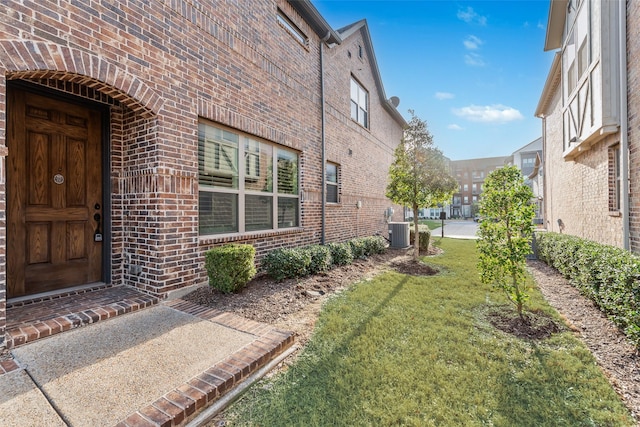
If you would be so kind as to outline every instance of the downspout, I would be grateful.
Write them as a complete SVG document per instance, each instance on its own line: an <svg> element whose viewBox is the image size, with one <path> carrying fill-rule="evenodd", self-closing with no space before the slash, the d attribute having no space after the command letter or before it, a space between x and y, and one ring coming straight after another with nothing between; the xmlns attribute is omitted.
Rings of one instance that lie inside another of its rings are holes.
<svg viewBox="0 0 640 427"><path fill-rule="evenodd" d="M619 34L620 62L619 66L620 90L620 154L621 168L620 172L621 176L621 199L623 244L624 249L630 250L630 229L629 206L630 202L629 187L629 154L628 131L628 109L627 104L628 100L627 91L627 62L626 57L627 53L626 8L626 1L619 1Z"/></svg>
<svg viewBox="0 0 640 427"><path fill-rule="evenodd" d="M321 244L324 245L326 240L326 154L325 131L325 98L324 81L323 48L330 36L330 32L327 32L326 36L321 39L319 44L320 72L320 90L321 112L321 177L322 175L321 184L321 204Z"/></svg>

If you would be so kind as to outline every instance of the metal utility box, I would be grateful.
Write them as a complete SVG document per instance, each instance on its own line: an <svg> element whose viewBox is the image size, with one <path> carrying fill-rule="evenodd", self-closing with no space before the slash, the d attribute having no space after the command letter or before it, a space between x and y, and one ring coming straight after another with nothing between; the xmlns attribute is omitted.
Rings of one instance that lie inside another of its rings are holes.
<svg viewBox="0 0 640 427"><path fill-rule="evenodd" d="M406 248L410 246L410 239L409 222L388 222L389 229L388 230L389 234L390 246L392 248Z"/></svg>

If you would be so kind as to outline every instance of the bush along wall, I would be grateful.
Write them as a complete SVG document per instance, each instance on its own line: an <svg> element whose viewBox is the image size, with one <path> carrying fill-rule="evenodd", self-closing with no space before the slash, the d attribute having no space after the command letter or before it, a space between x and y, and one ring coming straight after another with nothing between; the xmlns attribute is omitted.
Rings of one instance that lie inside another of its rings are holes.
<svg viewBox="0 0 640 427"><path fill-rule="evenodd" d="M261 263L261 269L274 279L280 281L290 278L299 278L307 275L321 273L337 266L351 264L354 259L365 258L372 255L382 253L386 250L386 242L382 236L373 236L353 239L343 243L331 243L324 246L316 245L294 248L284 248L276 249L266 254Z"/></svg>
<svg viewBox="0 0 640 427"><path fill-rule="evenodd" d="M210 285L224 293L228 293L235 292L241 289L253 278L256 273L255 262L255 248L247 244L229 244L219 247L213 248L205 253L205 267L207 271Z"/></svg>
<svg viewBox="0 0 640 427"><path fill-rule="evenodd" d="M640 258L627 250L594 242L574 236L548 232L536 233L539 260L540 259L556 269L585 295L592 299L607 316L633 341L636 346L640 347Z"/></svg>

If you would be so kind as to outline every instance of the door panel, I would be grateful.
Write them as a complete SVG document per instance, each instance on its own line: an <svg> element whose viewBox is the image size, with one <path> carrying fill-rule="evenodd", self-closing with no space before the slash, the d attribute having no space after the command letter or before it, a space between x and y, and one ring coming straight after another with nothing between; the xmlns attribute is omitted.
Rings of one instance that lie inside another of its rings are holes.
<svg viewBox="0 0 640 427"><path fill-rule="evenodd" d="M96 206L102 206L102 156L100 112L82 106L10 88L8 100L8 139L9 154L7 164L8 226L7 281L9 298L100 281L102 277L102 242L94 242L94 235L99 223L93 216L104 214Z"/></svg>

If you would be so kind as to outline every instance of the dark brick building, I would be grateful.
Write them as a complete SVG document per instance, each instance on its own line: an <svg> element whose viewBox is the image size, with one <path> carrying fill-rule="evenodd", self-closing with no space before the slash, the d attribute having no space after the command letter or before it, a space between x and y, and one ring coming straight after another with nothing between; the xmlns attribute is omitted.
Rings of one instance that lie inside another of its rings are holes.
<svg viewBox="0 0 640 427"><path fill-rule="evenodd" d="M389 202L384 196L388 168L405 122L397 110L397 99L387 100L365 20L339 30L332 29L309 1L255 1L247 2L62 0L58 2L4 2L0 24L0 125L3 129L0 145L0 220L0 347L6 326L6 300L99 283L129 286L160 297L206 282L203 253L211 247L230 242L253 244L259 257L272 248L343 240L385 231ZM395 207L394 221L401 219L401 208Z"/></svg>

